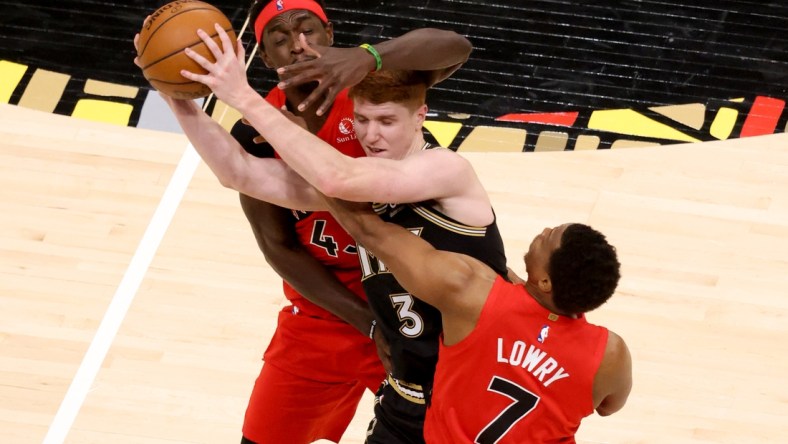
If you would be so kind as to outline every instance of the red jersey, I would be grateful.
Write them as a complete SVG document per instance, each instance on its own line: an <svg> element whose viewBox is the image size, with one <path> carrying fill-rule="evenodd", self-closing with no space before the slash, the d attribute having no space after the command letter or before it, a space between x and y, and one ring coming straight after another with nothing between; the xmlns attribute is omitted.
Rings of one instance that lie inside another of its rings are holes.
<svg viewBox="0 0 788 444"><path fill-rule="evenodd" d="M481 444L544 443L575 443L574 435L583 418L593 413L593 382L605 351L608 335L607 329L591 324L582 316L576 319L554 315L542 306L520 285L511 284L497 277L474 330L463 340L452 346L440 346L431 405L428 409L424 428L426 442L430 444L446 444L477 443Z"/></svg>
<svg viewBox="0 0 788 444"><path fill-rule="evenodd" d="M366 296L361 285L360 267L355 242L328 211L305 212L293 210L295 228L301 244L348 288L365 300ZM353 122L354 117L352 100L348 98L347 90L343 90L336 98L323 126L316 135L344 154L353 157L361 157L365 154L355 134ZM283 285L285 295L295 308L305 315L329 319L340 319L331 313L307 300L285 281ZM265 99L274 106L280 108L286 104L285 92L275 87Z"/></svg>

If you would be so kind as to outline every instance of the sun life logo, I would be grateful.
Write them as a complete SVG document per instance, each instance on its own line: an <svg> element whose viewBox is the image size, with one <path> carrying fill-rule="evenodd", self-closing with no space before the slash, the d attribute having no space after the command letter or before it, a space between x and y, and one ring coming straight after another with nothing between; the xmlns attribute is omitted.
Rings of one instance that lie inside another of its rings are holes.
<svg viewBox="0 0 788 444"><path fill-rule="evenodd" d="M354 128L353 120L352 119L348 117L343 117L339 123L338 128L341 133L345 135L349 135L353 132Z"/></svg>

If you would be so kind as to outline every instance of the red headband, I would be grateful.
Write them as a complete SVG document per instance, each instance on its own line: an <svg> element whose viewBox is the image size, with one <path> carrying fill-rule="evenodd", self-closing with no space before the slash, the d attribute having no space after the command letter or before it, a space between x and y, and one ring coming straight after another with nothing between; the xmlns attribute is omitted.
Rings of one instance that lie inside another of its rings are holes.
<svg viewBox="0 0 788 444"><path fill-rule="evenodd" d="M327 16L320 5L313 0L274 0L269 3L263 8L254 24L254 29L257 42L260 43L261 41L263 30L270 20L279 15L285 12L298 9L312 12L326 24L328 21Z"/></svg>

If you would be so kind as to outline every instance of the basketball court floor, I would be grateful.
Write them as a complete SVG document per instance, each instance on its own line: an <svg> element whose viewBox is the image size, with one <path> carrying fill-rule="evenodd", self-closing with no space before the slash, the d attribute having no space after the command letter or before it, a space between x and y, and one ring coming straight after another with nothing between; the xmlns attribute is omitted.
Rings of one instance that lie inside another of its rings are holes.
<svg viewBox="0 0 788 444"><path fill-rule="evenodd" d="M191 149L183 135L86 121L9 105L0 105L0 443L238 443L245 405L283 299L280 280L260 255L233 191L223 188ZM588 417L577 436L580 443L784 443L788 411L788 199L788 134L778 134L717 142L577 152L466 153L493 198L511 267L524 274L521 258L532 237L545 227L571 221L588 223L607 234L619 250L624 275L614 299L587 317L619 333L628 343L634 360L634 388L627 407L611 417ZM368 393L342 443L362 444L373 400Z"/></svg>

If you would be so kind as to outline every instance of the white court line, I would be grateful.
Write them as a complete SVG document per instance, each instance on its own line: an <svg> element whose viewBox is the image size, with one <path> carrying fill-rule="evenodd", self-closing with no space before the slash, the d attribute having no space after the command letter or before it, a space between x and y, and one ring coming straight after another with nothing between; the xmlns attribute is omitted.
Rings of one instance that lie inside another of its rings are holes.
<svg viewBox="0 0 788 444"><path fill-rule="evenodd" d="M151 262L194 175L201 159L190 142L185 150L121 282L118 287L99 327L55 416L44 439L43 444L62 444L69 433L111 345L149 267ZM256 43L245 64L248 69L257 51L258 46ZM237 36L240 40L249 22L248 16ZM225 105L222 115L216 120L220 123L224 121L228 109ZM214 96L212 94L205 99L203 110L207 109L209 103Z"/></svg>
<svg viewBox="0 0 788 444"><path fill-rule="evenodd" d="M43 442L45 444L60 444L65 440L108 351L133 300L168 227L199 164L200 157L190 143L186 148L132 259L116 291L100 325L64 398Z"/></svg>

